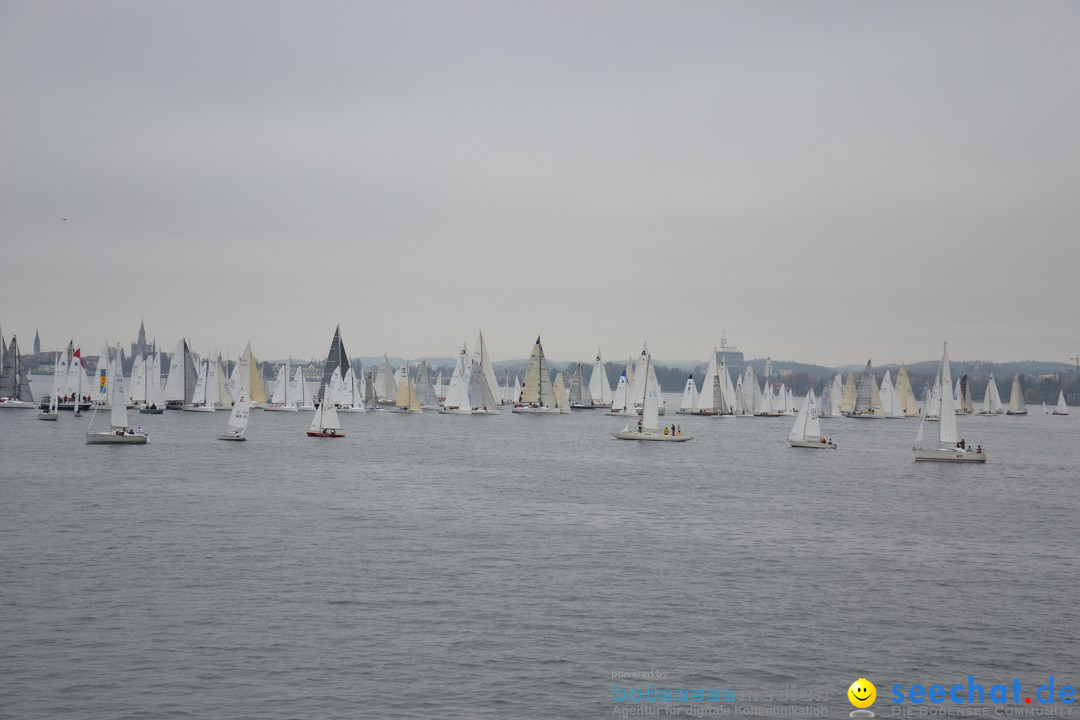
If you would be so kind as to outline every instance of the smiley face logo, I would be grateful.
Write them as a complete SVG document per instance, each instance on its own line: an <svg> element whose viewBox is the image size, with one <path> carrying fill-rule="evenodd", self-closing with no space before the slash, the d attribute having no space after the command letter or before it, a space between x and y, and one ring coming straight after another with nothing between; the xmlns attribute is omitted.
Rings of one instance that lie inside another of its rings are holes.
<svg viewBox="0 0 1080 720"><path fill-rule="evenodd" d="M849 687L848 692L849 700L854 707L859 708L866 708L873 704L876 698L876 689L874 685L864 678L859 678Z"/></svg>

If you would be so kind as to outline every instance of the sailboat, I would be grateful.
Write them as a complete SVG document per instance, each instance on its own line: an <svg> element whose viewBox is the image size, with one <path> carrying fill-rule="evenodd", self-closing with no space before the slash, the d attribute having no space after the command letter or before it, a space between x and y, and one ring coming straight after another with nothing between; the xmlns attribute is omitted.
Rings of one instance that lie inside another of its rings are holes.
<svg viewBox="0 0 1080 720"><path fill-rule="evenodd" d="M627 415L637 415L629 394L629 384L625 369L621 374L609 409L606 414L614 416Z"/></svg>
<svg viewBox="0 0 1080 720"><path fill-rule="evenodd" d="M841 400L843 396L843 388L841 376L838 372L834 377L831 382L826 384L822 391L821 406L819 414L819 418L834 418L841 417L842 413L840 408Z"/></svg>
<svg viewBox="0 0 1080 720"><path fill-rule="evenodd" d="M849 372L847 379L842 389L841 402L840 406L842 415L846 416L852 414L855 408L856 399L858 392L854 372Z"/></svg>
<svg viewBox="0 0 1080 720"><path fill-rule="evenodd" d="M974 411L967 373L957 380L956 405L955 407L957 414L972 414Z"/></svg>
<svg viewBox="0 0 1080 720"><path fill-rule="evenodd" d="M175 350L170 359L170 368L160 400L164 402L169 409L177 409L193 404L197 384L199 380L197 366L185 338L181 338L177 342Z"/></svg>
<svg viewBox="0 0 1080 720"><path fill-rule="evenodd" d="M59 392L58 388L54 385L49 401L48 407L39 412L38 417L40 420L51 421L56 421L59 415L58 410ZM59 356L57 355L55 362L59 362ZM2 340L0 340L0 346L2 346Z"/></svg>
<svg viewBox="0 0 1080 720"><path fill-rule="evenodd" d="M900 405L904 412L906 417L916 417L920 416L920 412L909 377L907 372L906 365L902 363L898 371L895 386L896 393L900 401Z"/></svg>
<svg viewBox="0 0 1080 720"><path fill-rule="evenodd" d="M846 414L847 417L866 419L884 419L885 415L880 394L871 361L868 360L857 389L854 408L851 412Z"/></svg>
<svg viewBox="0 0 1080 720"><path fill-rule="evenodd" d="M680 405L676 414L695 414L698 403L698 392L693 377L693 373L690 373L686 382Z"/></svg>
<svg viewBox="0 0 1080 720"><path fill-rule="evenodd" d="M588 390L595 406L602 407L610 407L612 400L612 390L606 374L600 350L598 350L590 377Z"/></svg>
<svg viewBox="0 0 1080 720"><path fill-rule="evenodd" d="M1018 373L1015 373L1012 385L1009 404L1006 415L1027 415L1028 413Z"/></svg>
<svg viewBox="0 0 1080 720"><path fill-rule="evenodd" d="M250 405L250 410L262 410L267 400L264 380L260 374L257 358L253 355L250 342L248 342L239 360L234 366L233 371L226 386L232 398L242 395L248 398Z"/></svg>
<svg viewBox="0 0 1080 720"><path fill-rule="evenodd" d="M224 434L218 436L218 440L237 441L246 441L246 428L248 424L250 409L250 404L244 395L241 395L233 405L228 423Z"/></svg>
<svg viewBox="0 0 1080 720"><path fill-rule="evenodd" d="M165 408L163 403L159 404L161 367L160 353L155 353L152 358L147 358L144 386L144 393L142 406L139 410L140 414L163 414Z"/></svg>
<svg viewBox="0 0 1080 720"><path fill-rule="evenodd" d="M1000 415L1004 414L1004 409L993 374L991 373L985 390L982 408L979 412L980 415Z"/></svg>
<svg viewBox="0 0 1080 720"><path fill-rule="evenodd" d="M297 412L297 406L295 396L290 392L291 378L291 358L283 365L279 366L272 393L268 403L264 407L264 411L274 411Z"/></svg>
<svg viewBox="0 0 1080 720"><path fill-rule="evenodd" d="M452 375L444 396L443 405L439 412L440 414L471 415L473 411L468 392L469 388L469 361L467 355L467 347L463 343Z"/></svg>
<svg viewBox="0 0 1080 720"><path fill-rule="evenodd" d="M890 371L886 370L885 374L880 387L880 396L882 403L885 417L889 419L904 419L906 415L901 405L900 399L894 385L892 384Z"/></svg>
<svg viewBox="0 0 1080 720"><path fill-rule="evenodd" d="M1066 416L1069 414L1063 391L1064 390L1059 390L1059 396L1056 407L1051 414L1057 416Z"/></svg>
<svg viewBox="0 0 1080 720"><path fill-rule="evenodd" d="M86 433L86 444L146 444L149 436L140 429L136 432L128 424L126 398L122 372L119 371L120 359L119 346L117 346L115 365L116 369L116 374L111 387L112 396L110 400L110 430L106 432L93 432L93 423L98 411L96 406Z"/></svg>
<svg viewBox="0 0 1080 720"><path fill-rule="evenodd" d="M394 408L390 411L401 414L422 413L419 398L409 372L408 365L406 364L401 366L398 377L400 378L398 382Z"/></svg>
<svg viewBox="0 0 1080 720"><path fill-rule="evenodd" d="M307 437L334 438L345 437L340 431L341 427L336 408L330 397L328 385L324 384L321 389L320 395L324 399L315 411L312 422L307 432Z"/></svg>
<svg viewBox="0 0 1080 720"><path fill-rule="evenodd" d="M313 411L316 409L314 403L315 399L312 395L309 390L303 374L303 365L298 365L293 372L290 388L290 392L298 411ZM331 387L339 387L341 384L341 378L337 376L341 367L337 367L331 374L331 383L337 383ZM331 394L331 399L334 399L336 391L332 389Z"/></svg>
<svg viewBox="0 0 1080 720"><path fill-rule="evenodd" d="M471 406L472 414L485 415L493 415L500 414L498 407L501 403L498 385L482 333L480 333L471 363L466 359L468 371L467 376L468 380L467 385L468 398Z"/></svg>
<svg viewBox="0 0 1080 720"><path fill-rule="evenodd" d="M555 395L539 335L530 355L520 398L512 410L513 413L524 414L558 414L561 410L556 406Z"/></svg>
<svg viewBox="0 0 1080 720"><path fill-rule="evenodd" d="M351 365L343 381L346 395L343 402L338 408L338 412L351 413L361 413L366 412L362 389Z"/></svg>
<svg viewBox="0 0 1080 720"><path fill-rule="evenodd" d="M214 412L215 408L212 402L210 402L209 391L210 384L209 377L209 361L203 361L199 366L196 384L190 402L182 406L182 411L197 412ZM216 390L216 377L214 382Z"/></svg>
<svg viewBox="0 0 1080 720"><path fill-rule="evenodd" d="M585 384L582 364L578 363L573 374L571 376L568 394L569 407L576 409L592 409L601 407L601 404L596 402L590 391L589 387Z"/></svg>
<svg viewBox="0 0 1080 720"><path fill-rule="evenodd" d="M18 348L16 336L13 335L9 346L4 354L2 369L0 373L0 408L17 409L32 409L36 407L29 384L29 378L22 362L21 355Z"/></svg>
<svg viewBox="0 0 1080 720"><path fill-rule="evenodd" d="M555 405L561 414L569 414L571 410L564 381L563 372L557 372L553 388L553 392L555 399Z"/></svg>
<svg viewBox="0 0 1080 720"><path fill-rule="evenodd" d="M294 379L293 388L295 397L300 398L303 393L303 402L298 402L299 409L309 409L313 410L315 405L323 403L326 399L326 391L330 391L330 396L332 403L341 404L339 396L342 384L352 368L348 355L344 348L339 325L337 325L334 332L324 365L323 372L318 391L314 398L310 398L305 386L297 386ZM354 377L358 375L360 368L356 367ZM334 370L337 370L336 383L334 379ZM351 390L347 393L351 396Z"/></svg>
<svg viewBox="0 0 1080 720"><path fill-rule="evenodd" d="M374 385L378 403L382 405L393 405L395 401L397 393L397 384L394 377L394 373L390 367L388 356L384 352L384 357L382 362L377 369L374 380Z"/></svg>
<svg viewBox="0 0 1080 720"><path fill-rule="evenodd" d="M789 444L793 447L821 449L836 449L837 445L822 435L819 420L816 399L812 389L809 389L799 410L794 424L788 438Z"/></svg>
<svg viewBox="0 0 1080 720"><path fill-rule="evenodd" d="M682 442L693 440L692 436L679 433L670 433L666 425L661 433L659 425L659 388L654 371L651 365L651 356L647 356L645 365L644 394L642 408L642 416L638 424L637 431L631 431L629 424L621 431L612 433L614 438L626 440Z"/></svg>
<svg viewBox="0 0 1080 720"><path fill-rule="evenodd" d="M924 409L913 449L916 461L963 462L972 462L983 463L988 458L979 446L978 452L959 439L957 429L954 397L950 391L952 382L947 350L947 343L945 343L941 362L938 372L938 381L934 387L940 387L940 411L937 438L926 438L927 406Z"/></svg>
<svg viewBox="0 0 1080 720"><path fill-rule="evenodd" d="M439 410L440 404L435 389L431 380L428 365L426 360L421 360L417 366L415 383L421 409L426 410Z"/></svg>

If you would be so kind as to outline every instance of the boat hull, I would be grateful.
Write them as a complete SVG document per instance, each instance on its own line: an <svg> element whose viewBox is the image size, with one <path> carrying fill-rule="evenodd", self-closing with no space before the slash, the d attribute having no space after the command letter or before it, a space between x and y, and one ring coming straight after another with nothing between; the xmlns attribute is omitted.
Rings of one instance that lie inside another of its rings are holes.
<svg viewBox="0 0 1080 720"><path fill-rule="evenodd" d="M52 421L58 420L58 413L54 412L42 412L37 415L39 420Z"/></svg>
<svg viewBox="0 0 1080 720"><path fill-rule="evenodd" d="M139 410L139 414L159 415L164 413L164 408L143 408Z"/></svg>
<svg viewBox="0 0 1080 720"><path fill-rule="evenodd" d="M519 414L553 414L557 415L562 413L558 408L538 407L516 407L512 409L512 413Z"/></svg>
<svg viewBox="0 0 1080 720"><path fill-rule="evenodd" d="M276 406L268 405L263 408L264 411L296 412L299 409L295 406L283 406L285 405Z"/></svg>
<svg viewBox="0 0 1080 720"><path fill-rule="evenodd" d="M636 416L636 413L630 411L622 410L610 410L604 414L611 416Z"/></svg>
<svg viewBox="0 0 1080 720"><path fill-rule="evenodd" d="M34 409L39 407L37 403L25 401L11 400L5 400L0 403L0 409Z"/></svg>
<svg viewBox="0 0 1080 720"><path fill-rule="evenodd" d="M327 438L341 438L345 437L343 433L332 433L320 431L309 431L306 433L308 437Z"/></svg>
<svg viewBox="0 0 1080 720"><path fill-rule="evenodd" d="M218 438L219 440L230 441L246 441L246 437L242 435L219 435Z"/></svg>
<svg viewBox="0 0 1080 720"><path fill-rule="evenodd" d="M797 448L826 449L836 449L837 445L833 443L821 443L820 441L800 440L795 440L789 439L788 441L791 446Z"/></svg>
<svg viewBox="0 0 1080 720"><path fill-rule="evenodd" d="M956 448L944 448L935 450L924 450L914 449L915 461L957 462L962 463L984 463L987 459L986 453L980 453L963 450Z"/></svg>
<svg viewBox="0 0 1080 720"><path fill-rule="evenodd" d="M212 406L183 406L181 411L190 412L215 412L215 408Z"/></svg>
<svg viewBox="0 0 1080 720"><path fill-rule="evenodd" d="M640 432L626 430L612 433L613 437L623 440L648 441L673 442L686 442L692 440L694 436L684 435L665 435L661 433L645 432Z"/></svg>
<svg viewBox="0 0 1080 720"><path fill-rule="evenodd" d="M1029 413L1026 411L1020 411L1016 412L1012 411L1008 411L1004 414L1014 416L1025 416Z"/></svg>
<svg viewBox="0 0 1080 720"><path fill-rule="evenodd" d="M361 407L341 407L336 409L338 413L362 413L366 412L365 408Z"/></svg>
<svg viewBox="0 0 1080 720"><path fill-rule="evenodd" d="M1070 414L1067 412L1056 412L1056 411L1051 413L1051 415L1056 416L1067 416Z"/></svg>
<svg viewBox="0 0 1080 720"><path fill-rule="evenodd" d="M86 432L86 444L120 444L124 445L131 444L146 444L148 441L148 436L144 434L142 435L118 434L115 432L104 432L96 433Z"/></svg>

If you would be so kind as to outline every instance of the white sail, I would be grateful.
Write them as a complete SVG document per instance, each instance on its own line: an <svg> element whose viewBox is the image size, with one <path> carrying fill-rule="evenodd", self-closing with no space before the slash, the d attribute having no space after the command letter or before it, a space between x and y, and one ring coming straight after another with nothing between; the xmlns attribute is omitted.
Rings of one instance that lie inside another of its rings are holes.
<svg viewBox="0 0 1080 720"><path fill-rule="evenodd" d="M808 391L800 408L791 432L789 434L789 440L818 442L822 436L818 414L816 398L811 387Z"/></svg>
<svg viewBox="0 0 1080 720"><path fill-rule="evenodd" d="M226 435L236 437L244 437L249 418L250 403L245 395L241 395L234 403L232 409L226 429Z"/></svg>
<svg viewBox="0 0 1080 720"><path fill-rule="evenodd" d="M207 397L206 393L207 385L207 363L204 361L198 365L198 374L193 396L192 401L193 405L205 406Z"/></svg>
<svg viewBox="0 0 1080 720"><path fill-rule="evenodd" d="M774 397L770 380L766 380L764 389L761 394L759 408L757 414L766 415L775 414Z"/></svg>
<svg viewBox="0 0 1080 720"><path fill-rule="evenodd" d="M520 402L526 405L548 408L555 408L555 399L548 368L539 337L538 337L531 352L522 388Z"/></svg>
<svg viewBox="0 0 1080 720"><path fill-rule="evenodd" d="M443 384L443 378L441 370L437 376L434 386L435 393L437 398L441 399L445 397L445 392Z"/></svg>
<svg viewBox="0 0 1080 720"><path fill-rule="evenodd" d="M886 417L899 418L903 418L906 416L901 404L900 399L895 388L891 380L891 372L886 369L880 388L880 395L883 411Z"/></svg>
<svg viewBox="0 0 1080 720"><path fill-rule="evenodd" d="M564 381L563 373L559 372L556 376L555 382L553 386L554 406L558 408L562 414L569 413L571 410L568 398L566 392L566 388Z"/></svg>
<svg viewBox="0 0 1080 720"><path fill-rule="evenodd" d="M379 401L385 403L393 403L397 394L397 384L394 377L394 372L391 368L389 362L388 357L384 352L384 357L376 372L374 382Z"/></svg>
<svg viewBox="0 0 1080 720"><path fill-rule="evenodd" d="M467 347L463 345L460 352L452 375L446 390L443 404L444 410L451 411L461 414L471 414L471 405L468 394L468 368Z"/></svg>
<svg viewBox="0 0 1080 720"><path fill-rule="evenodd" d="M608 380L604 366L600 350L598 349L589 382L589 392L595 403L607 407L611 405L613 399L611 386Z"/></svg>
<svg viewBox="0 0 1080 720"><path fill-rule="evenodd" d="M492 363L491 357L487 348L482 331L480 331L477 342L474 348L474 372L480 372L483 376L486 387L485 397L494 400L495 404L499 404L500 395L499 387Z"/></svg>
<svg viewBox="0 0 1080 720"><path fill-rule="evenodd" d="M943 351L943 356L941 364L941 387L940 414L939 437L941 447L954 447L959 440L956 421L955 402L952 394L946 390L952 386L951 372L947 352L947 342Z"/></svg>
<svg viewBox="0 0 1080 720"><path fill-rule="evenodd" d="M1068 409L1064 395L1063 390L1059 390L1059 396L1056 407L1054 413L1056 415L1068 415Z"/></svg>
<svg viewBox="0 0 1080 720"><path fill-rule="evenodd" d="M270 400L271 404L277 406L286 406L290 398L290 393L288 392L289 376L289 364L287 363L279 366Z"/></svg>
<svg viewBox="0 0 1080 720"><path fill-rule="evenodd" d="M290 390L293 402L298 409L305 410L310 410L314 409L314 398L312 394L308 389L303 374L303 367L298 365L293 372L293 377L290 386ZM330 399L333 400L333 394Z"/></svg>
<svg viewBox="0 0 1080 720"><path fill-rule="evenodd" d="M395 406L400 409L412 412L420 412L420 403L407 365L402 365L397 372L398 383L395 399Z"/></svg>
<svg viewBox="0 0 1080 720"><path fill-rule="evenodd" d="M490 413L497 413L500 402L499 396L493 391L488 381L487 375L482 366L476 365L475 358L468 373L468 392L469 402L472 409Z"/></svg>
<svg viewBox="0 0 1080 720"><path fill-rule="evenodd" d="M106 372L114 376L111 386L112 394L110 400L110 423L113 429L124 429L129 427L126 407L127 395L124 389L124 382L120 359L120 349L118 344L116 349L115 360Z"/></svg>
<svg viewBox="0 0 1080 720"><path fill-rule="evenodd" d="M161 393L161 358L160 353L155 353L147 363L145 403L147 407L156 407Z"/></svg>
<svg viewBox="0 0 1080 720"><path fill-rule="evenodd" d="M341 427L336 408L333 402L324 400L315 411L312 423L309 428L309 432L323 432L327 430L339 430ZM327 389L324 385L322 395L323 399L328 398Z"/></svg>
<svg viewBox="0 0 1080 720"><path fill-rule="evenodd" d="M692 391L694 403L690 410L698 414L710 414L721 411L716 406L717 393L723 394L716 361L715 351L711 356L703 378L700 393L696 389ZM684 390L683 398L678 412L687 412L683 407L688 399L687 395L690 391L693 384L691 375Z"/></svg>
<svg viewBox="0 0 1080 720"><path fill-rule="evenodd" d="M981 414L1002 414L1004 410L993 374L991 373L985 390Z"/></svg>
<svg viewBox="0 0 1080 720"><path fill-rule="evenodd" d="M691 373L686 382L678 411L680 413L690 413L694 412L697 405L699 396Z"/></svg>
<svg viewBox="0 0 1080 720"><path fill-rule="evenodd" d="M1008 411L1009 414L1017 415L1020 414L1027 414L1027 408L1020 382L1018 373L1015 374L1011 390Z"/></svg>
<svg viewBox="0 0 1080 720"><path fill-rule="evenodd" d="M634 414L633 404L629 399L629 385L625 371L620 376L618 383L614 392L611 407L611 411L621 411L630 414Z"/></svg>
<svg viewBox="0 0 1080 720"><path fill-rule="evenodd" d="M206 382L205 401L208 407L218 407L220 399L219 394L218 369L218 362L216 357L211 357L206 364Z"/></svg>
<svg viewBox="0 0 1080 720"><path fill-rule="evenodd" d="M160 398L161 402L185 402L185 341L181 338L177 342L173 354L169 357L170 363L169 372Z"/></svg>
<svg viewBox="0 0 1080 720"><path fill-rule="evenodd" d="M723 394L723 407L715 409L721 414L726 415L735 414L738 395L734 386L727 368L724 362L721 362L718 371L718 376L722 386Z"/></svg>
<svg viewBox="0 0 1080 720"><path fill-rule="evenodd" d="M633 375L630 379L631 387L631 397L635 405L639 407L642 405L644 397L644 390L646 382L645 369L649 362L649 354L647 348L647 343L645 343L637 362L633 370Z"/></svg>
<svg viewBox="0 0 1080 720"><path fill-rule="evenodd" d="M659 430L659 388L651 363L651 357L646 357L643 387L642 419L641 421L643 430L655 432Z"/></svg>
<svg viewBox="0 0 1080 720"><path fill-rule="evenodd" d="M146 360L141 351L137 358L133 361L130 381L127 385L128 401L142 403L146 395Z"/></svg>

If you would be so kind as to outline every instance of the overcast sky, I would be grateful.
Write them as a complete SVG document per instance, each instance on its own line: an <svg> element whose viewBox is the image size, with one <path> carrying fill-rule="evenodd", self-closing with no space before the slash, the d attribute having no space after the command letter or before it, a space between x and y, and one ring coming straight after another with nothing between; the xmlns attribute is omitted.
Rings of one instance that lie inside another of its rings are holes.
<svg viewBox="0 0 1080 720"><path fill-rule="evenodd" d="M482 327L495 358L525 357L538 333L555 359L590 358L599 345L611 361L636 353L645 339L658 359L704 358L723 333L749 355L838 364L933 359L947 337L953 359L1066 359L1080 350L1076 307L1080 246L1080 2L630 2L198 2L0 1L0 326L28 349L36 327L49 349L73 338L96 353L105 340L130 342L142 318L165 347L186 334L197 351L240 351L249 338L260 357L323 355L338 322L351 355L450 355Z"/></svg>

